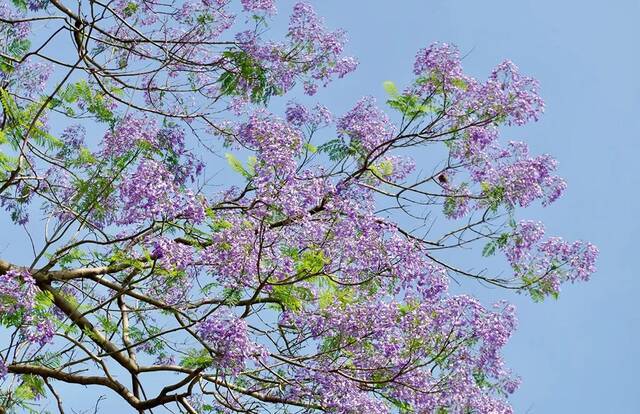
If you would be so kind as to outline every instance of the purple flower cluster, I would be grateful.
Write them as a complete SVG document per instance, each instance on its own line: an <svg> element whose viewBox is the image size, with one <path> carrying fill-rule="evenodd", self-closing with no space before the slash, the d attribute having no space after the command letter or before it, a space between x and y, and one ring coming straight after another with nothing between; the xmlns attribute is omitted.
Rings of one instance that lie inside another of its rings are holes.
<svg viewBox="0 0 640 414"><path fill-rule="evenodd" d="M372 97L364 97L349 111L342 117L338 120L337 125L338 133L340 137L348 138L362 146L367 151L372 151L382 143L391 138L394 131L394 129L387 116L376 105L376 100Z"/></svg>
<svg viewBox="0 0 640 414"><path fill-rule="evenodd" d="M267 356L265 348L252 342L249 338L247 332L247 325L245 321L230 314L228 315L214 315L209 317L198 325L198 335L209 344L214 350L216 359L215 363L218 367L230 369L232 373L236 374L245 368L247 360L252 360L263 359Z"/></svg>
<svg viewBox="0 0 640 414"><path fill-rule="evenodd" d="M269 14L275 14L276 10L275 1L273 0L241 0L241 2L245 11L254 12L263 12Z"/></svg>
<svg viewBox="0 0 640 414"><path fill-rule="evenodd" d="M35 56L31 56L20 63L14 64L14 70L10 71L0 71L0 80L7 90L10 88L19 93L21 97L18 101L22 101L25 98L34 99L42 94L46 87L47 82L53 71L53 65L48 62L39 60ZM18 34L11 32L9 36L18 38ZM0 37L3 34L2 23L0 23ZM0 8L0 16L2 11Z"/></svg>
<svg viewBox="0 0 640 414"><path fill-rule="evenodd" d="M557 294L561 283L567 281L586 281L596 271L595 264L599 252L597 248L590 243L579 241L569 243L558 237L553 237L543 240L544 234L544 227L542 223L524 220L517 224L503 250L517 276L525 282L535 288L542 286L542 294Z"/></svg>
<svg viewBox="0 0 640 414"><path fill-rule="evenodd" d="M180 188L175 180L175 176L162 164L154 160L146 159L140 163L135 171L122 182L119 188L119 193L123 203L122 215L118 222L125 224L131 224L152 219L186 219L198 223L204 219L204 210L203 201L189 190Z"/></svg>
<svg viewBox="0 0 640 414"><path fill-rule="evenodd" d="M460 55L458 49L454 46L446 44L434 43L428 47L420 50L416 56L413 69L415 75L421 77L418 90L422 93L431 93L435 90L435 85L442 83L447 90L454 88L453 81L458 80L468 79L464 74L460 62Z"/></svg>
<svg viewBox="0 0 640 414"><path fill-rule="evenodd" d="M86 129L83 125L79 124L74 124L64 129L60 137L63 141L65 143L65 147L64 151L68 151L70 149L77 150L84 145L85 141L86 133Z"/></svg>
<svg viewBox="0 0 640 414"><path fill-rule="evenodd" d="M158 135L159 129L155 119L146 116L141 118L137 118L132 115L126 115L115 127L113 131L108 131L103 138L104 152L106 156L118 156L137 148L140 143L145 143L158 148Z"/></svg>
<svg viewBox="0 0 640 414"><path fill-rule="evenodd" d="M486 84L474 91L476 99L473 104L474 109L487 108L501 108L494 114L506 117L508 124L522 125L531 120L537 120L544 109L544 103L538 94L538 84L535 79L521 75L516 65L509 61L505 61L493 70Z"/></svg>
<svg viewBox="0 0 640 414"><path fill-rule="evenodd" d="M8 372L8 368L3 358L1 356L0 359L0 380L3 380L5 376L6 376Z"/></svg>
<svg viewBox="0 0 640 414"><path fill-rule="evenodd" d="M297 127L301 127L307 124L312 131L322 127L328 126L332 121L332 115L328 109L325 106L318 104L310 110L306 107L296 102L289 102L286 109L286 121Z"/></svg>
<svg viewBox="0 0 640 414"><path fill-rule="evenodd" d="M301 46L308 51L302 59L314 67L311 77L322 82L325 86L334 75L341 78L356 69L357 61L351 57L340 57L344 47L345 39L345 33L341 30L330 32L325 29L322 19L318 17L311 5L300 2L295 5L290 20L288 35L297 47Z"/></svg>
<svg viewBox="0 0 640 414"><path fill-rule="evenodd" d="M36 295L38 291L35 281L29 272L24 269L10 269L5 273L0 275L0 314L9 314L22 313L22 319L20 325L22 335L29 343L36 343L42 346L52 341L54 335L55 329L50 319L36 308Z"/></svg>
<svg viewBox="0 0 640 414"><path fill-rule="evenodd" d="M250 116L249 121L240 125L237 134L239 139L242 144L256 150L258 160L267 170L274 171L281 177L285 177L293 172L295 168L295 156L299 151L301 143L301 137L299 131L289 125L285 122L270 116L263 111L259 111Z"/></svg>
<svg viewBox="0 0 640 414"><path fill-rule="evenodd" d="M194 252L192 247L182 244L177 243L173 240L165 237L158 237L151 242L152 247L151 254L154 259L158 260L161 265L166 268L184 270L194 263Z"/></svg>
<svg viewBox="0 0 640 414"><path fill-rule="evenodd" d="M484 309L478 302L467 296L446 297L441 294L429 301L410 300L405 304L383 300L377 296L359 304L327 307L318 312L303 312L298 315L287 314L283 323L294 323L299 330L323 339L332 338L332 346L344 348L350 357L348 368L335 367L330 358L318 360L312 369L302 368L296 371L296 384L290 392L298 396L311 395L341 413L359 412L357 407L365 406L374 412L392 412L381 400L372 398L372 394L363 392L357 383L374 382L377 390L407 403L415 412L434 412L441 406L460 413L466 411L511 413L509 406L501 397L501 392L512 393L517 383L503 368L500 351L516 326L513 306L499 304L495 313ZM485 391L477 379L479 372L494 389L495 393ZM437 355L446 355L441 362L434 363ZM331 349L325 345L324 352L331 356ZM463 348L455 343L467 343ZM386 382L384 378L396 378Z"/></svg>
<svg viewBox="0 0 640 414"><path fill-rule="evenodd" d="M35 297L37 290L34 279L28 271L23 269L11 269L0 276L0 312L5 313L14 313L19 310L29 310L33 308Z"/></svg>
<svg viewBox="0 0 640 414"><path fill-rule="evenodd" d="M310 95L315 94L319 83L325 86L335 78L341 78L356 69L357 63L354 58L342 56L345 40L344 31L328 31L311 5L304 3L297 3L294 7L290 20L287 36L289 42L262 42L258 36L252 31L245 31L238 34L235 39L247 53L267 71L271 85L276 86L283 93L290 90L295 84L297 80L303 80L305 92Z"/></svg>
<svg viewBox="0 0 640 414"><path fill-rule="evenodd" d="M8 47L12 40L22 40L27 38L31 31L30 22L21 22L12 24L0 22L0 34L2 38L8 40L2 46L4 52L4 46ZM16 20L22 18L24 13L20 13L7 2L3 2L0 6L0 17L6 20Z"/></svg>
<svg viewBox="0 0 640 414"><path fill-rule="evenodd" d="M432 100L438 95L446 93L449 107L447 112L453 122L459 122L464 118L473 120L486 119L518 125L522 125L531 120L537 120L544 109L544 104L538 93L538 84L534 79L520 74L517 67L511 62L506 61L496 67L491 73L488 80L483 83L465 75L461 67L459 51L454 46L435 43L419 52L414 63L414 72L418 77L413 87L408 89L410 93L425 97L430 95Z"/></svg>
<svg viewBox="0 0 640 414"><path fill-rule="evenodd" d="M557 161L547 154L534 157L530 157L527 145L521 142L510 142L506 149L498 149L487 157L484 162L479 162L471 168L474 181L488 183L492 188L499 187L503 189L505 201L511 206L518 205L524 207L528 206L535 200L542 199L544 205L548 205L561 196L566 187L565 181L553 173L557 167Z"/></svg>
<svg viewBox="0 0 640 414"><path fill-rule="evenodd" d="M372 97L364 97L336 122L337 138L315 148L316 131L335 122L329 110L320 104L310 108L290 100L283 120L256 106L301 84L308 95L356 69L356 60L344 56L345 33L328 29L309 3L295 3L284 40L266 40L264 27L276 12L275 0L241 0L234 9L247 20L237 19L229 0L189 0L165 3L142 0L115 0L105 14L110 26L87 40L92 51L104 40L113 53L96 55L114 80L122 77L123 98L136 88L145 91L125 113L117 112L115 101L82 88L53 102L61 110L71 101L97 120L94 98L108 109L110 126L92 154L85 146L85 127L73 124L62 131L60 146L51 138L51 149L34 138L24 147L23 168L0 202L20 224L30 197L47 196L43 211L71 229L80 214L80 232L66 240L62 230L55 248L69 242L88 255L76 260L75 250L56 263L54 270L103 261L112 283L129 283L122 292L144 302L145 321L160 334L137 348L157 357L156 364L175 364L163 345L195 339L154 325L169 306L179 312L178 322L192 321L199 346L205 344L213 358L205 373L233 382L239 399L228 406L243 411L242 394L282 399L336 413L388 413L398 411L425 413L512 413L505 396L516 390L518 382L504 366L501 352L516 327L515 308L503 302L489 309L473 298L449 293L449 276L456 271L435 256L444 248L464 246L487 234L489 252L502 251L515 272L515 279L534 295L557 294L561 283L588 279L595 270L596 246L544 236L542 223L510 221L513 231L493 238L500 205L512 214L540 199L545 206L558 198L567 186L556 174L557 162L548 155L532 156L524 143L499 144L499 125L520 125L536 120L544 108L536 83L507 61L495 68L484 82L464 75L456 47L436 43L418 52L413 69L416 80L401 92L391 87L389 105L401 112L402 126L397 130ZM61 309L50 310L29 271L15 267L0 276L0 316L10 315L25 342L42 345L52 342ZM242 188L227 188L211 203L192 188L203 167L186 133L199 137L205 120L209 131L224 137L223 145L251 153L246 165L229 156L231 167L241 174ZM473 222L435 242L422 240L393 223L393 211L411 212L412 205L429 217L433 205L453 219L484 213L481 233ZM49 73L48 65L30 59L0 74L0 82L16 99L20 112L41 93ZM445 161L415 185L404 183L416 168L412 159L390 152L396 148L412 148L439 142ZM73 302L108 306L107 285L88 295L97 280L74 275L59 291ZM0 25L0 38L23 40L28 37L28 24ZM108 178L106 194L91 191L92 178L101 173ZM377 196L388 191L399 203L387 209ZM124 279L135 265L142 265L144 276ZM31 11L47 7L46 0L28 0ZM74 239L86 233L104 247ZM20 16L3 3L0 16ZM240 32L225 40L220 36L232 27ZM0 357L0 379L7 374L6 361ZM199 411L204 397L189 396ZM51 272L51 286L58 288L61 281ZM36 126L47 131L45 114ZM132 266L121 272L112 263ZM100 70L86 75L105 76Z"/></svg>

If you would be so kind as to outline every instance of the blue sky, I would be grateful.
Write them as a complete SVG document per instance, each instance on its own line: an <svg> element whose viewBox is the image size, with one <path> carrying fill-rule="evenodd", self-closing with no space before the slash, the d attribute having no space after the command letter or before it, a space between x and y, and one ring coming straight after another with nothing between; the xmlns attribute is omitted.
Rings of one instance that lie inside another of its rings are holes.
<svg viewBox="0 0 640 414"><path fill-rule="evenodd" d="M522 71L539 79L546 104L546 113L539 123L505 132L505 138L526 140L535 152L551 152L560 162L560 174L570 183L566 195L549 208L528 209L525 217L544 220L549 234L593 241L601 250L597 273L590 282L565 287L559 300L533 304L526 296L491 291L483 286L471 287L473 292L486 299L503 295L518 306L520 325L506 350L507 364L523 378L523 384L512 400L516 413L640 413L640 401L636 385L640 362L638 347L640 316L636 303L640 285L634 263L637 245L635 236L640 229L640 198L636 193L640 179L638 163L640 120L640 58L638 53L640 1L620 0L610 2L533 0L507 1L448 1L444 0L352 1L322 0L313 3L331 27L342 27L350 33L349 51L358 57L361 63L357 72L320 96L337 112L350 106L361 95L372 94L384 98L381 82L391 79L401 86L408 81L415 51L435 41L457 44L465 57L464 68L478 78L485 77L493 66L506 58L515 62ZM283 14L291 2L281 2L279 7Z"/></svg>
<svg viewBox="0 0 640 414"><path fill-rule="evenodd" d="M330 27L340 27L349 31L349 52L360 59L360 69L317 96L338 115L349 109L360 96L373 94L384 100L383 81L392 79L400 88L409 81L415 51L435 41L457 44L463 53L465 70L480 79L486 76L494 65L507 58L515 62L522 71L539 79L547 107L545 116L538 123L505 132L505 138L528 141L535 153L550 152L560 161L560 174L569 182L569 191L549 209L531 208L521 217L544 220L549 234L592 241L602 250L597 272L591 282L565 287L559 300L534 303L524 296L466 284L468 290L488 301L503 296L518 305L520 325L505 352L506 364L522 377L524 383L512 400L516 413L639 413L640 405L636 383L640 365L638 347L640 316L635 300L640 286L634 267L635 236L640 230L640 197L636 193L640 179L638 163L640 120L640 57L638 53L640 0L618 0L609 2L530 0L510 1L436 0L368 1L320 0L312 2ZM285 20L294 1L279 1L280 18ZM13 242L0 239L0 253Z"/></svg>

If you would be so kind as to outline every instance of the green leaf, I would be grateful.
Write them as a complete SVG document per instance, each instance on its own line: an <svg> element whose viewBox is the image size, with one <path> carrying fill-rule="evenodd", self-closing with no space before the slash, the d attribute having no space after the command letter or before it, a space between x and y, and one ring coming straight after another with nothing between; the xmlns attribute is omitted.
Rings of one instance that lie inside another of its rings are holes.
<svg viewBox="0 0 640 414"><path fill-rule="evenodd" d="M246 170L242 164L234 155L230 153L226 153L225 156L229 165L231 166L233 170L239 173L248 179L252 178L252 174L251 174Z"/></svg>
<svg viewBox="0 0 640 414"><path fill-rule="evenodd" d="M118 331L118 327L117 324L112 321L105 316L98 315L97 318L101 325L103 330L106 334L112 334Z"/></svg>
<svg viewBox="0 0 640 414"><path fill-rule="evenodd" d="M305 300L309 300L312 296L311 291L307 288L291 285L277 285L272 287L271 298L275 299L286 308L293 311L299 311L304 308L303 304Z"/></svg>
<svg viewBox="0 0 640 414"><path fill-rule="evenodd" d="M16 388L14 395L19 400L32 400L45 395L45 387L44 382L40 377L29 374L21 376L22 383Z"/></svg>
<svg viewBox="0 0 640 414"><path fill-rule="evenodd" d="M26 11L28 7L27 8L27 4L26 0L11 0L11 1L14 5L14 6L23 11Z"/></svg>
<svg viewBox="0 0 640 414"><path fill-rule="evenodd" d="M397 408L398 408L398 412L401 414L406 414L413 413L414 411L409 403L392 397L387 397L388 400Z"/></svg>
<svg viewBox="0 0 640 414"><path fill-rule="evenodd" d="M491 256L495 254L496 248L496 244L498 244L494 241L490 241L492 242L487 243L483 249L482 254L482 256L487 257Z"/></svg>
<svg viewBox="0 0 640 414"><path fill-rule="evenodd" d="M205 368L211 365L215 361L204 348L200 350L189 350L187 356L180 361L180 365L186 368L192 368L190 369L199 368Z"/></svg>
<svg viewBox="0 0 640 414"><path fill-rule="evenodd" d="M126 5L126 6L122 11L126 17L130 17L131 16L137 12L139 7L138 6L136 3L132 2L131 2Z"/></svg>
<svg viewBox="0 0 640 414"><path fill-rule="evenodd" d="M467 82L465 80L456 78L451 81L451 84L456 87L463 90L467 90L468 86Z"/></svg>
<svg viewBox="0 0 640 414"><path fill-rule="evenodd" d="M316 153L318 150L318 148L310 143L306 142L303 146L304 149L310 153Z"/></svg>
<svg viewBox="0 0 640 414"><path fill-rule="evenodd" d="M299 260L296 264L296 269L298 273L309 274L316 274L321 272L325 265L330 262L324 255L324 251L317 249L308 249L303 252Z"/></svg>
<svg viewBox="0 0 640 414"><path fill-rule="evenodd" d="M35 296L35 309L37 310L44 311L48 309L53 305L54 301L53 294L47 291L38 291Z"/></svg>
<svg viewBox="0 0 640 414"><path fill-rule="evenodd" d="M391 81L387 81L383 82L383 87L386 92L392 97L396 98L399 94L398 90L394 83Z"/></svg>

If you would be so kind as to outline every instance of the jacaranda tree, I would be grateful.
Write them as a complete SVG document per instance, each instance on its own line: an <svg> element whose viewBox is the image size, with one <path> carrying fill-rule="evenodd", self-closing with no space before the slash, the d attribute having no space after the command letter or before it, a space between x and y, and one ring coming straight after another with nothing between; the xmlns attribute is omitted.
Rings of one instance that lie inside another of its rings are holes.
<svg viewBox="0 0 640 414"><path fill-rule="evenodd" d="M526 143L500 140L500 126L521 126L537 119L544 109L535 80L521 74L512 62L502 62L482 81L464 74L456 47L435 43L416 53L411 84L400 86L385 81L386 104L364 96L345 113L335 114L321 104L302 105L320 89L356 70L357 60L343 55L345 33L327 29L310 4L295 4L286 27L273 23L274 0L14 0L0 3L0 201L3 210L2 239L6 246L28 240L23 255L0 259L0 412L72 412L94 406L96 396L119 399L133 412L240 413L511 413L508 398L520 381L504 366L500 353L516 324L513 307L503 301L488 309L471 296L448 293L449 280L471 280L529 294L534 301L557 296L562 283L589 279L598 250L589 243L545 236L543 224L519 218L518 210L534 203L550 204L566 190L550 155L530 155ZM475 252L475 271L469 270L468 251Z"/></svg>

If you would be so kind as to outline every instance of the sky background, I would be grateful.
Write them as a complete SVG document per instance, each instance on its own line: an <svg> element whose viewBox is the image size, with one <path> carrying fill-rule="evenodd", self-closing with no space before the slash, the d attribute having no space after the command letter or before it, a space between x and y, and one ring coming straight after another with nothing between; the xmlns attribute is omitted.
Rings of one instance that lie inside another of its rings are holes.
<svg viewBox="0 0 640 414"><path fill-rule="evenodd" d="M503 138L528 141L533 153L550 153L560 161L559 172L570 184L566 195L547 209L531 208L517 217L544 220L549 235L560 235L570 240L583 239L593 242L602 250L597 273L590 282L564 287L559 300L534 303L527 297L471 284L464 288L488 302L503 296L517 305L520 325L505 351L506 363L524 382L512 399L516 413L610 413L627 414L640 413L637 380L640 364L638 347L640 316L636 302L640 284L633 267L636 250L635 236L640 232L640 198L636 193L640 179L638 160L640 129L640 59L638 44L640 37L640 0L619 0L610 2L541 0L532 1L418 0L387 1L343 0L311 1L330 27L347 29L349 36L348 52L359 58L359 70L316 96L336 114L345 113L362 95L373 95L384 101L383 81L392 80L401 88L411 80L411 69L416 51L435 41L457 44L465 58L463 63L467 73L484 80L494 66L506 58L515 62L523 72L539 79L547 112L538 123L504 131ZM279 15L274 31L286 20L294 1L278 1ZM17 245L11 232L0 238L0 252Z"/></svg>
<svg viewBox="0 0 640 414"><path fill-rule="evenodd" d="M542 219L547 227L547 234L592 241L601 249L597 272L590 282L564 287L559 300L533 304L526 296L497 292L517 305L520 325L505 351L506 364L522 377L523 384L512 400L516 413L640 413L640 398L636 385L640 362L638 346L640 319L637 300L640 284L635 267L640 206L638 154L640 150L640 83L639 78L640 0L606 2L533 0L449 1L445 0L357 1L322 0L313 3L330 26L347 29L350 41L347 49L361 60L358 72L318 96L336 112L347 109L362 95L373 94L384 100L381 82L392 79L400 88L408 83L415 51L435 41L457 44L465 58L463 63L467 73L484 80L493 66L505 59L513 60L523 72L539 79L547 111L538 123L505 132L504 138L528 141L534 153L548 152L560 160L559 172L570 184L566 195L549 208L528 209L522 218ZM480 285L472 291L488 301L498 294ZM284 12L293 2L279 2L279 9Z"/></svg>

